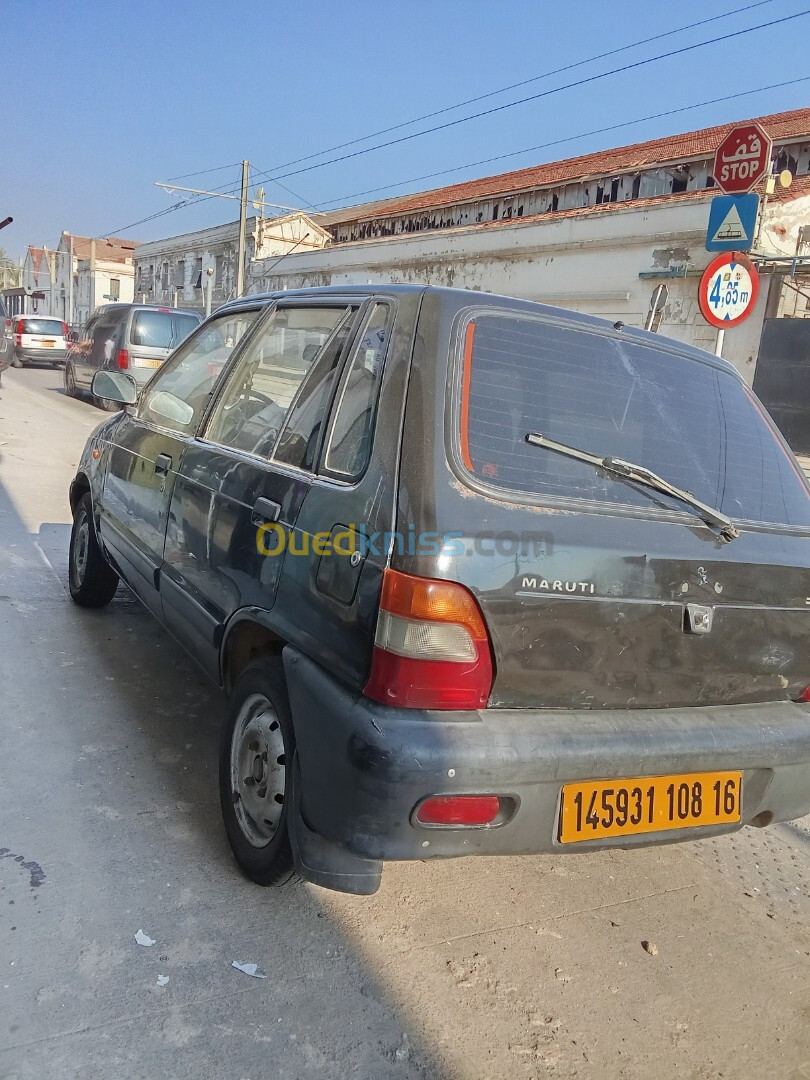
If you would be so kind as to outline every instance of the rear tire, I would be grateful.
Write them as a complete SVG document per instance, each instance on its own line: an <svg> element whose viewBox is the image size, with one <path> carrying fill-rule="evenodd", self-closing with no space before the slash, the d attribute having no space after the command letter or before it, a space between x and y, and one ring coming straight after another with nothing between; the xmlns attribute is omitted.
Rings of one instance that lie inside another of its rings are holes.
<svg viewBox="0 0 810 1080"><path fill-rule="evenodd" d="M226 834L238 864L247 877L262 886L280 886L295 878L288 826L291 767L296 746L281 656L259 658L249 664L238 678L231 694L228 717L221 731L219 762L220 798Z"/></svg>
<svg viewBox="0 0 810 1080"><path fill-rule="evenodd" d="M64 370L64 386L66 395L74 398L78 396L72 364L66 363Z"/></svg>
<svg viewBox="0 0 810 1080"><path fill-rule="evenodd" d="M76 508L71 535L69 554L69 588L72 599L80 606L90 608L105 607L112 599L118 586L118 575L107 562L98 543L94 521L91 495L88 491L81 498Z"/></svg>

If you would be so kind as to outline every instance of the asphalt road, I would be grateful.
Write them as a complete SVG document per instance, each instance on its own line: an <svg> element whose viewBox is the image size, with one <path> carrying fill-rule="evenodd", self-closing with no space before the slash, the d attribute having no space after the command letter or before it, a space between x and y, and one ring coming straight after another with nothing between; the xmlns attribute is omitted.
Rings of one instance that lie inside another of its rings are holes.
<svg viewBox="0 0 810 1080"><path fill-rule="evenodd" d="M263 891L238 875L221 828L216 785L216 739L224 702L184 654L123 589L107 611L77 610L67 597L68 484L87 434L104 416L91 405L63 397L60 372L11 369L0 392L0 1076L5 1080L92 1078L226 1078L234 1080L317 1078L491 1080L549 1077L708 1078L810 1078L810 833L807 822L659 849L551 857L466 860L387 866L379 895L363 900L303 885ZM254 979L230 966L235 961L258 964L268 978ZM134 942L140 929L156 942L151 948Z"/></svg>

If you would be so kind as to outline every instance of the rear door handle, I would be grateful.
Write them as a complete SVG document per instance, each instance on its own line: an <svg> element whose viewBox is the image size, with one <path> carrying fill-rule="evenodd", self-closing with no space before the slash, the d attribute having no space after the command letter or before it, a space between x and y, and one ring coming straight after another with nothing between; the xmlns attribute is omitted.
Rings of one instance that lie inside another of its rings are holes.
<svg viewBox="0 0 810 1080"><path fill-rule="evenodd" d="M252 513L253 523L270 522L277 522L281 512L281 504L275 501L264 498L260 498L255 501Z"/></svg>
<svg viewBox="0 0 810 1080"><path fill-rule="evenodd" d="M156 459L154 469L156 475L167 475L172 465L172 458L166 454L160 454Z"/></svg>

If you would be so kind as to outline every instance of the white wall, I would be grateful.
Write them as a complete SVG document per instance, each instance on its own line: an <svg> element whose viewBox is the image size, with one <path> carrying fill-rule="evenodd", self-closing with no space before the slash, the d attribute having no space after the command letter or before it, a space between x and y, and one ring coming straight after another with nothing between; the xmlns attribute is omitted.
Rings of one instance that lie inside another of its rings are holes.
<svg viewBox="0 0 810 1080"><path fill-rule="evenodd" d="M700 275L714 256L704 248L713 191L687 198L667 199L652 205L621 204L606 210L591 210L522 222L514 219L507 225L481 225L334 245L320 251L289 254L280 266L255 261L248 271L249 292L314 285L413 282L489 291L556 305L636 326L645 325L653 292L659 284L667 284L668 298L658 330L661 334L714 352L718 332L701 317L697 298ZM753 376L770 282L765 278L754 313L737 328L726 331L722 354L751 382ZM793 207L791 221L808 213L807 207ZM785 206L771 206L772 215L785 216Z"/></svg>
<svg viewBox="0 0 810 1080"><path fill-rule="evenodd" d="M88 319L94 309L112 302L104 296L110 293L110 279L117 278L120 283L119 302L132 302L134 297L134 269L131 263L115 263L96 260L94 288L89 260L80 260L77 266L77 285L74 298L75 316L77 323L82 324Z"/></svg>

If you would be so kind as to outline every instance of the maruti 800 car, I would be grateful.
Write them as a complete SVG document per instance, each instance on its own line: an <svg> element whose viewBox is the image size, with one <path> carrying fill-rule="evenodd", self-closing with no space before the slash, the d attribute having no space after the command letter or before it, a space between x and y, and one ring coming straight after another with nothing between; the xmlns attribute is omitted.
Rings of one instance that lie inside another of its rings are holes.
<svg viewBox="0 0 810 1080"><path fill-rule="evenodd" d="M127 373L98 373L92 393L125 406L91 435L71 487L70 590L77 603L94 608L109 603L121 578L227 694L230 704L221 739L220 790L226 831L240 867L260 885L281 882L294 873L333 889L371 894L379 885L383 861L513 853L576 852L696 839L802 816L810 810L810 492L797 460L734 367L714 356L643 331L516 299L426 286L367 286L246 297L219 310L185 341L140 393Z"/></svg>

